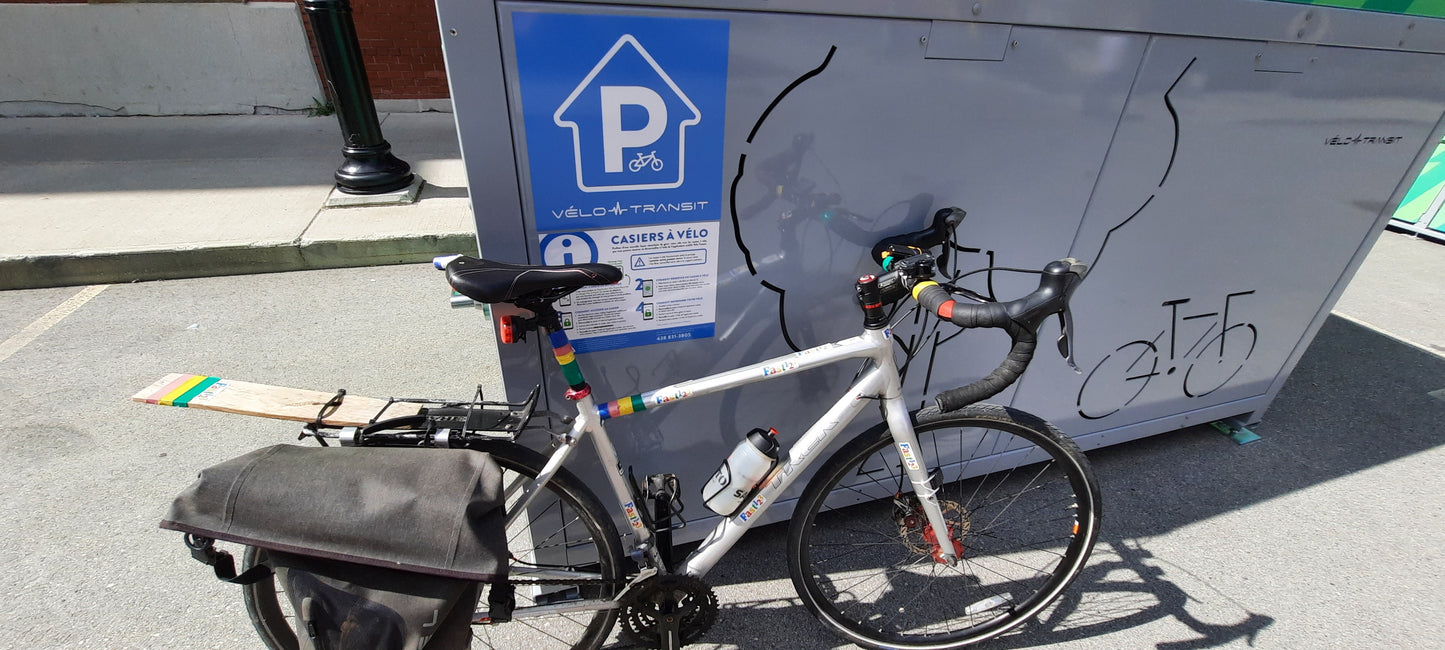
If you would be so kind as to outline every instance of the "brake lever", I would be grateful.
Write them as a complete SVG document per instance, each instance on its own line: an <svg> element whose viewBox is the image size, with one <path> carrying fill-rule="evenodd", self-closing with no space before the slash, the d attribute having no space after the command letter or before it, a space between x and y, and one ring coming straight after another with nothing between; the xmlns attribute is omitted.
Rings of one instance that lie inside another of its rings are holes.
<svg viewBox="0 0 1445 650"><path fill-rule="evenodd" d="M1060 335L1057 342L1058 350L1076 374L1082 374L1082 370L1076 365L1073 346L1073 320L1071 311L1067 306L1058 313L1060 324Z"/></svg>

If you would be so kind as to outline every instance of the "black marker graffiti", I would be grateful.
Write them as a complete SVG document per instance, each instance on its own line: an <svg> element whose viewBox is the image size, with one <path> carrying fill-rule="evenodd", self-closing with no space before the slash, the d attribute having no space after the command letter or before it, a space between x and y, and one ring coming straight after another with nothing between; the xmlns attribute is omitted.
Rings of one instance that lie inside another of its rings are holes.
<svg viewBox="0 0 1445 650"><path fill-rule="evenodd" d="M822 63L815 68L803 74L783 89L760 115L745 142L751 143L765 120L779 103L793 90L804 82L822 73L828 66L837 50L836 44L829 49Z"/></svg>
<svg viewBox="0 0 1445 650"><path fill-rule="evenodd" d="M1163 176L1159 183L1159 188L1163 186L1169 175L1177 153L1180 133L1180 124L1178 114L1172 102L1171 94L1192 65L1198 60L1195 56L1185 67L1164 95L1164 101L1172 119L1174 131L1173 144L1169 161Z"/></svg>
<svg viewBox="0 0 1445 650"><path fill-rule="evenodd" d="M1173 136L1170 156L1167 164L1158 186L1162 188L1169 177L1178 152L1180 136L1180 125L1179 116L1172 99L1171 94L1197 60L1196 56L1186 65L1166 91L1163 97L1164 103L1170 115L1173 126ZM1102 260L1104 252L1112 235L1135 219L1150 203L1158 194L1151 194L1132 214L1117 225L1109 229L1104 240L1095 256L1093 265L1096 269Z"/></svg>
<svg viewBox="0 0 1445 650"><path fill-rule="evenodd" d="M802 83L822 73L830 63L837 49L835 44L829 50L821 64L798 77L781 91L759 116L745 142L751 144L758 131L771 113L784 98ZM752 275L758 275L750 251L742 239L739 214L737 207L737 188L745 172L746 154L740 154L737 173L731 185L729 205L730 213L733 224L736 242ZM764 197L765 201L771 202L771 197ZM759 205L756 209L760 211L765 205Z"/></svg>
<svg viewBox="0 0 1445 650"><path fill-rule="evenodd" d="M1171 316L1169 326L1150 339L1139 339L1123 344L1107 355L1089 372L1080 389L1076 403L1079 415L1086 419L1100 419L1110 416L1133 403L1144 391L1155 377L1175 375L1183 367L1180 388L1183 395L1190 398L1206 396L1224 386L1240 372L1251 356L1258 340L1258 330L1254 324L1246 322L1232 323L1230 312L1233 300L1256 293L1252 290L1227 294L1222 311L1182 315L1180 306L1192 302L1188 298L1163 301L1160 306L1168 308ZM1181 351L1181 325L1187 330L1186 337L1197 335L1187 349Z"/></svg>

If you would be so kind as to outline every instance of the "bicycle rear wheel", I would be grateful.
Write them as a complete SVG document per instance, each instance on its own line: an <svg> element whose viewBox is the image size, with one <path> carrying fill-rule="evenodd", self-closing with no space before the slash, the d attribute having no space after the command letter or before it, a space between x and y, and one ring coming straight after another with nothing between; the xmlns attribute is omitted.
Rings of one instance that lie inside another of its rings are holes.
<svg viewBox="0 0 1445 650"><path fill-rule="evenodd" d="M504 648L596 650L606 641L618 617L618 609L599 609L530 617L526 608L584 600L611 600L620 590L625 575L621 541L612 520L595 495L571 473L562 468L528 508L528 515L517 519L507 530L511 580L514 585L517 609L511 622L473 626L473 648ZM245 606L259 635L271 650L294 650L299 647L295 615L281 585L272 577L243 588ZM509 512L520 499L522 490L535 478L547 459L528 448L508 443L486 442L475 445L477 450L490 453L502 471ZM249 547L242 562L246 568L265 561L265 550ZM588 577L570 582L565 576L572 573ZM479 608L486 609L485 594Z"/></svg>
<svg viewBox="0 0 1445 650"><path fill-rule="evenodd" d="M914 414L919 443L912 460L921 460L929 470L950 529L948 535L934 535L902 470L904 462L885 423L857 436L829 459L805 489L791 522L788 544L790 575L806 607L844 638L867 647L923 649L956 648L999 635L1031 619L1057 598L1082 569L1098 534L1099 491L1092 471L1077 445L1045 421L1024 412L981 403L944 414L932 408ZM950 538L959 559L952 567L934 559Z"/></svg>

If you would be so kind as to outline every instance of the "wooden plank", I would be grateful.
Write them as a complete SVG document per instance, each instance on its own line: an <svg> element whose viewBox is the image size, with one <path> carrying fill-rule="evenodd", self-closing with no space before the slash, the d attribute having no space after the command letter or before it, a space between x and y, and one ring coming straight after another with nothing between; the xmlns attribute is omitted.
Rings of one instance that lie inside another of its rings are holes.
<svg viewBox="0 0 1445 650"><path fill-rule="evenodd" d="M311 423L322 407L334 397L332 393L252 383L200 375L182 374L168 374L131 398L137 402L193 408ZM336 411L322 421L326 424L334 426L365 426L386 406L387 400L347 394ZM386 408L385 417L390 418L417 414L424 405L410 402L397 402Z"/></svg>

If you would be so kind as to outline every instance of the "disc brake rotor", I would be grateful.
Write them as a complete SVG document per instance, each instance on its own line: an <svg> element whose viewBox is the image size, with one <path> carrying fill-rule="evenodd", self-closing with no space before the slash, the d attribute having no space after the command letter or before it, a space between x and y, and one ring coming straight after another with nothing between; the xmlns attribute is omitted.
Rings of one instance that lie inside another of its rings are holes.
<svg viewBox="0 0 1445 650"><path fill-rule="evenodd" d="M929 526L927 518L916 499L910 494L906 503L895 500L894 520L897 525L900 540L911 551L918 554L939 557L940 546L939 541ZM954 501L941 500L939 504L948 529L947 537L956 544L955 552L961 554L962 550L960 541L968 533L971 523L961 505Z"/></svg>

